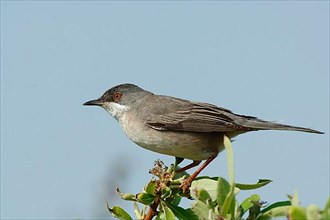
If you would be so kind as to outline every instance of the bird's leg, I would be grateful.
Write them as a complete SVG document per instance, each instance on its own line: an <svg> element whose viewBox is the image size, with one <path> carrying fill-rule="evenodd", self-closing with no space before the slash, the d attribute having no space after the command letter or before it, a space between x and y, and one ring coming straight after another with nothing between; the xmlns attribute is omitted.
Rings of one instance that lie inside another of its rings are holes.
<svg viewBox="0 0 330 220"><path fill-rule="evenodd" d="M216 156L211 156L213 157L208 158L202 166L201 166L188 178L184 180L180 187L182 189L183 193L187 193L191 184L191 183L199 174L202 170L216 158ZM199 164L202 161L194 161L193 163L189 165L188 166L187 165L188 169L194 166L190 166L195 163Z"/></svg>
<svg viewBox="0 0 330 220"><path fill-rule="evenodd" d="M175 162L171 170L173 179L177 173L177 168L180 163L185 159L180 157L175 157Z"/></svg>
<svg viewBox="0 0 330 220"><path fill-rule="evenodd" d="M178 173L183 172L200 164L202 162L200 161L196 161L194 160L193 162L182 168L180 168L180 169L176 171Z"/></svg>
<svg viewBox="0 0 330 220"><path fill-rule="evenodd" d="M176 167L185 159L180 157L175 157L175 160L174 169L176 169Z"/></svg>

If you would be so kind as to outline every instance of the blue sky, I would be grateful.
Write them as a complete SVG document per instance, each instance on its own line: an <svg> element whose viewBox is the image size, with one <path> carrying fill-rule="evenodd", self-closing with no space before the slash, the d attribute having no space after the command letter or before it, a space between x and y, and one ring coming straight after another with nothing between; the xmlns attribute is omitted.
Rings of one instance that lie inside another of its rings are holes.
<svg viewBox="0 0 330 220"><path fill-rule="evenodd" d="M242 192L239 199L258 193L269 203L285 199L297 189L302 205L316 204L323 207L329 194L329 1L269 1L265 2L193 1L163 1L159 2L141 1L1 1L1 219L68 219L79 218L83 219L111 217L104 208L105 201L132 210L132 204L120 201L115 194L115 187L119 186L122 192L139 193L150 177L148 171L158 157L168 165L175 160L171 157L157 154L140 148L127 139L117 122L100 108L88 108L81 106L85 101L99 97L107 89L120 83L129 82L156 93L211 103L228 108L237 113L251 115L270 120L318 129L326 133L321 135L292 132L268 131L249 133L238 137L234 143L236 181L244 183L254 183L260 178L271 178L274 182L265 188L251 192ZM202 174L227 177L225 155L223 152Z"/></svg>

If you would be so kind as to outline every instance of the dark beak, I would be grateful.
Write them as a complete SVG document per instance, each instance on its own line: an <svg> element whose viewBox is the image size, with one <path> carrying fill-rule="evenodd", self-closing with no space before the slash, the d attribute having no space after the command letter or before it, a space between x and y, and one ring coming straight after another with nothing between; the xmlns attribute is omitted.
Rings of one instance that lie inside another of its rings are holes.
<svg viewBox="0 0 330 220"><path fill-rule="evenodd" d="M102 106L104 102L98 99L94 100L93 100L85 102L83 105L88 106Z"/></svg>

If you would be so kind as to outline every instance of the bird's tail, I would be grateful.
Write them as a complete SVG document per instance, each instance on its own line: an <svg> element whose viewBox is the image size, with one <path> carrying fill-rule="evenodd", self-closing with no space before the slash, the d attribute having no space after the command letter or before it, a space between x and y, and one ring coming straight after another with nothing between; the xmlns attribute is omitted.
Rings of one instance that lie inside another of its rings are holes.
<svg viewBox="0 0 330 220"><path fill-rule="evenodd" d="M320 131L308 128L301 127L288 125L284 124L277 123L268 121L266 121L251 117L251 118L246 119L248 120L241 121L240 125L253 129L258 130L279 130L296 131L312 133L320 134L324 134L324 132L320 132Z"/></svg>

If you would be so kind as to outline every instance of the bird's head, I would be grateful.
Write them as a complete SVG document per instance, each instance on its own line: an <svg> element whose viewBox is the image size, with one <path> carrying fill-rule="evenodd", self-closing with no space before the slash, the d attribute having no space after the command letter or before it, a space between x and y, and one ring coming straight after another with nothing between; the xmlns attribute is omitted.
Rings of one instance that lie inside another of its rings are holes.
<svg viewBox="0 0 330 220"><path fill-rule="evenodd" d="M123 113L129 110L139 100L148 92L137 86L133 84L120 84L106 91L100 98L86 102L82 105L91 106L100 106L112 115L115 119L119 120Z"/></svg>

